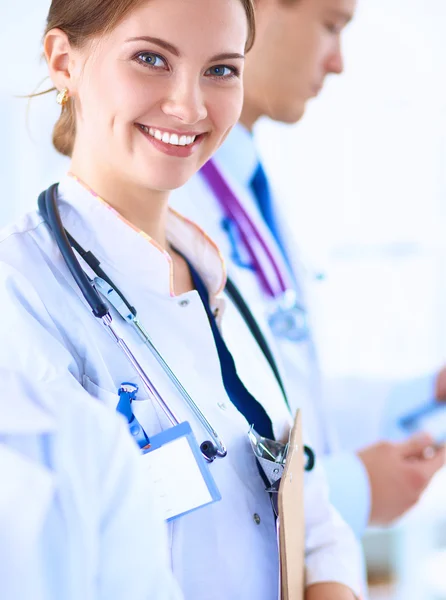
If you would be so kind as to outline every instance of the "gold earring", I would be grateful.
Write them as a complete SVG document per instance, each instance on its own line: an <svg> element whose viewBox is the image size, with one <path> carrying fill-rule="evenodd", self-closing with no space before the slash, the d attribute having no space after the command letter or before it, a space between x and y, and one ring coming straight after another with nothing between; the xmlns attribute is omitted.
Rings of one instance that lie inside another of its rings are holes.
<svg viewBox="0 0 446 600"><path fill-rule="evenodd" d="M63 88L57 95L56 99L57 103L63 107L67 102L69 98L68 94L68 90L67 88Z"/></svg>

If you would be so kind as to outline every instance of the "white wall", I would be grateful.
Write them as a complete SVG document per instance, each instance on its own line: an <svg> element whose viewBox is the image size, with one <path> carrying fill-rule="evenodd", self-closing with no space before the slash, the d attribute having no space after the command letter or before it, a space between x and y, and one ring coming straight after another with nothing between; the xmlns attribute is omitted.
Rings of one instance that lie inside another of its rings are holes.
<svg viewBox="0 0 446 600"><path fill-rule="evenodd" d="M34 206L37 194L57 177L65 160L59 157L51 146L51 131L58 114L58 108L55 102L55 95L28 100L16 97L32 93L43 82L39 89L43 90L48 83L43 81L47 74L45 64L41 57L41 39L50 2L46 0L25 0L7 3L6 0L0 0L0 21L1 25L0 46L0 175L1 184L0 209L0 224L7 222L23 211Z"/></svg>

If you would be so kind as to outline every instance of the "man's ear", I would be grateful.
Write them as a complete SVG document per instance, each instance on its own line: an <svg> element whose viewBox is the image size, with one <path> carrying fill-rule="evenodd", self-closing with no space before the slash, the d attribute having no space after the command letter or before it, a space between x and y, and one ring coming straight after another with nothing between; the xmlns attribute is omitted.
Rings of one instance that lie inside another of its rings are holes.
<svg viewBox="0 0 446 600"><path fill-rule="evenodd" d="M73 83L71 75L72 48L69 42L67 34L61 30L56 28L49 31L46 35L44 41L44 54L48 65L50 76L56 88L59 90L66 88L71 91Z"/></svg>

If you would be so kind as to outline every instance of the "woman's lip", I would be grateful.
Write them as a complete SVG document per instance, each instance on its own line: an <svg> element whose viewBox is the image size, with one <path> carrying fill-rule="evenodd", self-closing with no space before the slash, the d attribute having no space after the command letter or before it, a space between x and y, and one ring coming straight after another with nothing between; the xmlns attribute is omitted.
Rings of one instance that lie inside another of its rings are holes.
<svg viewBox="0 0 446 600"><path fill-rule="evenodd" d="M179 136L179 137L184 136L190 136L190 137L202 135L206 132L200 131L202 132L194 131L184 131L167 129L141 123L136 123L137 126L141 126L145 127L149 130L151 129L160 131L162 133L175 134Z"/></svg>
<svg viewBox="0 0 446 600"><path fill-rule="evenodd" d="M141 133L156 149L169 156L175 157L186 158L190 156L194 153L205 137L205 134L198 134L193 143L185 146L175 145L163 142L155 138L141 129L140 127L136 127Z"/></svg>

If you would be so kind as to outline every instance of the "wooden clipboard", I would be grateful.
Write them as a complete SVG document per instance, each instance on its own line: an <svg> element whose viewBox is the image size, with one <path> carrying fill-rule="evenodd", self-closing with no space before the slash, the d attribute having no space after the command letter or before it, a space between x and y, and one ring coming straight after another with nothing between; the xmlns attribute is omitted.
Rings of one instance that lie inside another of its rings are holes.
<svg viewBox="0 0 446 600"><path fill-rule="evenodd" d="M282 476L278 494L279 530L279 540L281 591L281 600L303 600L305 583L305 563L304 559L305 545L304 498L304 457L302 435L301 414L298 410L290 437L290 443L285 468Z"/></svg>

